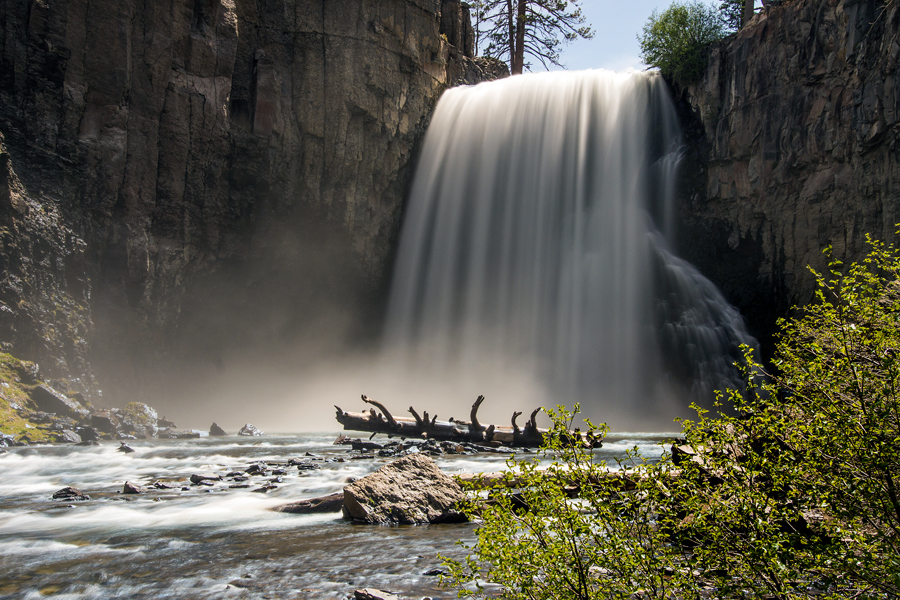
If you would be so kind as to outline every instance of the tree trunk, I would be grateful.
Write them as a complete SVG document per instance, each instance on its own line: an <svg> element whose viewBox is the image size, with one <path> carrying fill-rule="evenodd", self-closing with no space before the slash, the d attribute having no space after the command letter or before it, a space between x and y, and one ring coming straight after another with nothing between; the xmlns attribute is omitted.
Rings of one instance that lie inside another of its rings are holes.
<svg viewBox="0 0 900 600"><path fill-rule="evenodd" d="M755 0L745 0L744 5L742 17L742 27L746 25L752 18L754 14L754 8Z"/></svg>
<svg viewBox="0 0 900 600"><path fill-rule="evenodd" d="M513 61L511 74L522 74L524 66L525 27L527 11L527 4L528 0L518 0L518 8L516 20L515 37L515 54Z"/></svg>
<svg viewBox="0 0 900 600"><path fill-rule="evenodd" d="M511 73L515 74L515 68L516 44L514 8L513 0L506 0L507 7L508 29L508 38L510 62L510 69Z"/></svg>

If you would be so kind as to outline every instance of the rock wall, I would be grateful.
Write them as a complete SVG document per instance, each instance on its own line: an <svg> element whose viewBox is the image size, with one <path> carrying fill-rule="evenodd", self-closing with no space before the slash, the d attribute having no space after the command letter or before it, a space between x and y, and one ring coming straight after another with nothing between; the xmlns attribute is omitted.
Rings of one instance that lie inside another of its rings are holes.
<svg viewBox="0 0 900 600"><path fill-rule="evenodd" d="M467 5L449 0L174 0L165 3L134 0L0 0L0 132L3 136L0 195L5 278L0 285L0 319L4 348L26 359L37 360L56 377L80 377L91 360L107 390L131 400L136 389L153 389L163 362L189 359L221 366L227 355L294 344L319 332L338 342L365 334L366 311L375 315L389 268L413 157L438 96L450 83L471 82L493 68L472 59ZM47 327L69 341L55 342Z"/></svg>
<svg viewBox="0 0 900 600"><path fill-rule="evenodd" d="M742 31L712 47L706 74L698 84L675 92L686 109L693 144L681 217L680 252L713 279L742 312L770 351L775 318L810 300L815 282L806 265L823 272L828 264L821 250L830 245L839 260L857 260L865 251L865 233L892 242L900 219L900 160L898 138L900 127L900 3L875 0L793 0L764 9Z"/></svg>

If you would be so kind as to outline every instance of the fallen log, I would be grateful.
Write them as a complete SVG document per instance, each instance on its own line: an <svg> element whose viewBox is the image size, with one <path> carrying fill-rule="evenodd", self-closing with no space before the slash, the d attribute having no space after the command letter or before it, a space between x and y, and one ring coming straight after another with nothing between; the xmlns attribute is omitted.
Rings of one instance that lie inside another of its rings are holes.
<svg viewBox="0 0 900 600"><path fill-rule="evenodd" d="M518 411L513 412L510 426L483 425L478 421L477 412L485 397L480 395L472 405L469 421L453 420L441 421L436 414L431 416L424 410L421 415L411 406L408 410L413 418L395 416L381 403L362 394L362 401L375 407L363 412L347 412L336 405L336 420L341 423L345 431L356 431L385 434L390 437L435 439L441 441L473 442L496 446L525 447L537 447L542 445L548 430L537 427L536 416L542 409L538 408L533 411L524 427L520 428L516 421L522 413ZM576 429L568 433L573 443L577 441L590 447L602 446L602 440L584 435Z"/></svg>

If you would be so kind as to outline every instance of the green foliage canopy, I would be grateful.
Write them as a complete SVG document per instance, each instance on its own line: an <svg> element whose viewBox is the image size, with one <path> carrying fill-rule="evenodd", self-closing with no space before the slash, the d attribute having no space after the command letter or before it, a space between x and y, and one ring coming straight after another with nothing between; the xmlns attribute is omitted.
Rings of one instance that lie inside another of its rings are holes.
<svg viewBox="0 0 900 600"><path fill-rule="evenodd" d="M682 421L684 443L677 454L651 464L632 452L625 459L632 469L611 474L606 464L594 461L590 450L571 443L566 433L573 421L563 410L552 414L554 425L545 449L557 462L542 470L534 460L512 463L517 476L491 490L488 498L473 495L468 511L482 521L468 561L450 564L450 580L464 595L472 593L470 581L479 576L502 584L512 599L675 598L888 598L900 595L900 360L900 250L869 239L871 250L863 261L846 267L832 258L828 274L813 273L817 283L817 299L790 320L782 320L774 373L761 380L762 367L745 351L746 390L719 397L733 409L713 415L699 409L696 421ZM603 435L607 429L586 423L590 432Z"/></svg>
<svg viewBox="0 0 900 600"><path fill-rule="evenodd" d="M726 29L722 19L715 9L699 1L687 2L676 2L661 13L654 11L638 36L642 61L649 66L659 68L663 75L683 86L692 83L700 78L706 65L705 51L707 46L725 35Z"/></svg>

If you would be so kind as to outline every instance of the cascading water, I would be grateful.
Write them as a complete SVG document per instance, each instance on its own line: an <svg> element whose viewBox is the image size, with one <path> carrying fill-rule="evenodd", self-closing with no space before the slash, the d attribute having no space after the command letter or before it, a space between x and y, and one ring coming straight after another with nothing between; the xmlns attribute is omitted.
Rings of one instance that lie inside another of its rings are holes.
<svg viewBox="0 0 900 600"><path fill-rule="evenodd" d="M680 152L677 119L661 78L650 75L589 71L521 76L446 92L439 103L424 142L402 231L386 329L387 347L401 354L410 366L472 381L474 394L483 375L505 371L531 374L543 386L544 404L579 402L588 415L626 427L654 427L686 412L685 394L696 400L711 396L711 390L740 383L733 365L740 343L755 343L744 329L741 318L709 281L667 249L673 226L674 198Z"/></svg>

